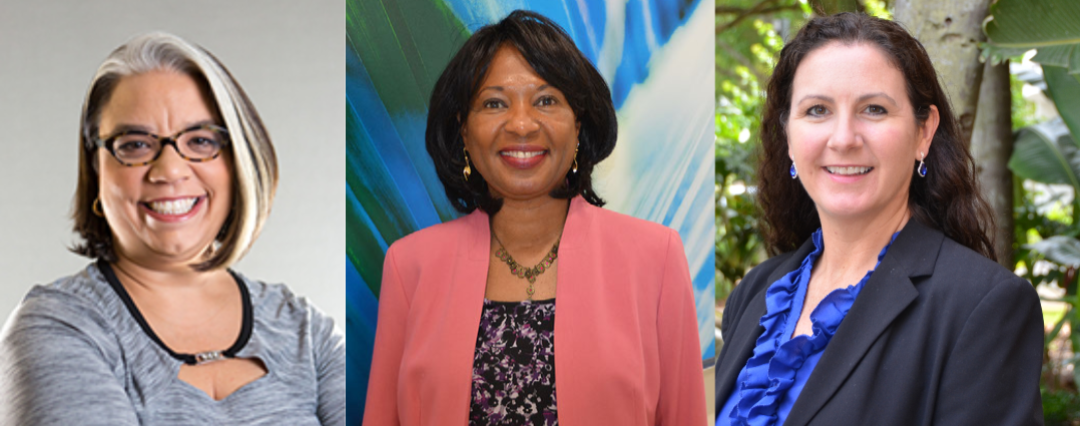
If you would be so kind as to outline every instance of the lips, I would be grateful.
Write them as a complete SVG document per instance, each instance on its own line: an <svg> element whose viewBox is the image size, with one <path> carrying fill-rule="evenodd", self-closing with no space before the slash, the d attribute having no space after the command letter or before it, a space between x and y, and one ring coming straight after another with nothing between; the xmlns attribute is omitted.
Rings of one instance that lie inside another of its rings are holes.
<svg viewBox="0 0 1080 426"><path fill-rule="evenodd" d="M165 199L158 199L139 203L143 210L150 216L161 221L172 222L182 221L194 215L201 207L206 199L204 195L195 197L189 197Z"/></svg>
<svg viewBox="0 0 1080 426"><path fill-rule="evenodd" d="M526 169L534 167L540 163L548 156L549 151L543 148L526 146L502 149L498 153L501 159L507 164L512 167L520 169Z"/></svg>
<svg viewBox="0 0 1080 426"><path fill-rule="evenodd" d="M835 175L847 176L862 175L868 173L873 170L873 167L845 166L847 167L825 167L828 173Z"/></svg>
<svg viewBox="0 0 1080 426"><path fill-rule="evenodd" d="M191 211L195 204L199 199L199 197L190 197L192 198L174 199L170 200L152 201L146 204L152 210L157 213L165 215L180 215L185 214Z"/></svg>
<svg viewBox="0 0 1080 426"><path fill-rule="evenodd" d="M533 151L529 152L523 151L505 151L500 153L500 155L511 157L518 159L526 159L534 157L538 155L542 155L544 153L541 151Z"/></svg>

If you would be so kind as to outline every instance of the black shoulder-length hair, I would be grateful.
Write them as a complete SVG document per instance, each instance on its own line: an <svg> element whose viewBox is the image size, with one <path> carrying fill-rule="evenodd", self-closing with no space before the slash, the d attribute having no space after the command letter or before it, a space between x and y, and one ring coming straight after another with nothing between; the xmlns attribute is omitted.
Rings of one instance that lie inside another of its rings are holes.
<svg viewBox="0 0 1080 426"><path fill-rule="evenodd" d="M568 173L565 185L557 188L551 193L552 197L567 199L579 195L593 205L601 206L605 203L592 188L591 174L595 165L608 156L614 148L617 137L617 118L608 86L596 69L580 51L564 30L551 20L534 12L518 10L497 23L482 27L469 38L451 60L437 81L431 96L425 137L427 150L433 161L448 198L458 211L468 214L478 208L493 216L501 207L503 200L492 197L485 179L476 172L466 181L461 174L465 166L464 145L461 130L470 112L470 106L497 50L505 44L516 48L538 75L563 93L581 126L578 139L577 173Z"/></svg>
<svg viewBox="0 0 1080 426"><path fill-rule="evenodd" d="M931 147L924 160L930 171L924 178L914 176L916 162L912 162L908 204L913 219L942 232L950 238L990 259L996 259L989 230L994 229L994 219L988 205L979 192L974 161L962 139L959 125L929 57L921 43L895 22L856 13L844 13L811 19L783 49L767 88L765 109L762 120L762 142L758 168L759 201L763 210L766 225L763 231L768 251L773 254L794 250L820 226L820 221L813 201L799 182L790 178L789 172L792 162L788 155L788 143L785 124L790 114L793 80L800 62L813 51L831 42L849 44L862 43L876 47L903 74L909 99L919 125L928 120L931 105L936 106L940 117L939 125L933 137Z"/></svg>

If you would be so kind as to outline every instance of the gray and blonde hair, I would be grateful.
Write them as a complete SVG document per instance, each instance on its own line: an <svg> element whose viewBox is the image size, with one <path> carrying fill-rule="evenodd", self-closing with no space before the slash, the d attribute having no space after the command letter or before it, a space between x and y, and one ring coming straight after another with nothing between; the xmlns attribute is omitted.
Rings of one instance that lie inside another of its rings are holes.
<svg viewBox="0 0 1080 426"><path fill-rule="evenodd" d="M209 52L174 35L163 33L151 33L134 38L113 51L99 67L89 87L82 110L80 136L79 177L73 210L74 230L85 240L71 248L73 252L115 263L116 257L111 230L106 220L92 211L100 190L96 164L97 147L94 140L98 135L102 111L120 80L124 77L162 70L180 72L193 78L199 85L229 134L234 181L232 207L207 260L191 266L200 271L229 267L243 257L257 237L270 212L278 178L276 156L271 142L255 108L228 70Z"/></svg>

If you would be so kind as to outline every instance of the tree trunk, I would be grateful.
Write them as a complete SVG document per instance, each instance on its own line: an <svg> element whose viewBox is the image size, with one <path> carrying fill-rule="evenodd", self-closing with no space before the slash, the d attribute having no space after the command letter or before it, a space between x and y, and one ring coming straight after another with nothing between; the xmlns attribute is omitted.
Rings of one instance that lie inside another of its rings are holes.
<svg viewBox="0 0 1080 426"><path fill-rule="evenodd" d="M929 55L951 101L951 106L961 125L964 143L970 143L976 115L983 65L978 61L979 52L978 43L986 41L981 25L988 12L990 0L897 0L895 6L895 20L903 24L909 32L923 44Z"/></svg>
<svg viewBox="0 0 1080 426"><path fill-rule="evenodd" d="M1000 264L1011 270L1013 266L1014 225L1013 220L1013 175L1006 165L1012 153L1013 141L1011 121L1011 90L1009 80L1008 61L993 67L988 61L985 65L979 98L978 111L971 144L971 148L975 161L978 174L981 193L991 206L996 220L995 239L995 250Z"/></svg>

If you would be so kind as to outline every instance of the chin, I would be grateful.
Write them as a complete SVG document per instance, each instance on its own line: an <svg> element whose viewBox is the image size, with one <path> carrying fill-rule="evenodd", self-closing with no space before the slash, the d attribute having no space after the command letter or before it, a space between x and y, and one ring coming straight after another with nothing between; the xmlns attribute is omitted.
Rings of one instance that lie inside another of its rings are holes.
<svg viewBox="0 0 1080 426"><path fill-rule="evenodd" d="M169 239L161 239L147 243L146 248L157 256L167 258L197 262L203 259L205 254L210 247L213 241L212 239L208 242L204 239L171 238Z"/></svg>
<svg viewBox="0 0 1080 426"><path fill-rule="evenodd" d="M833 218L848 218L853 219L867 216L873 214L873 209L864 203L847 201L848 202L834 202L826 204L819 204L819 216L826 215Z"/></svg>

